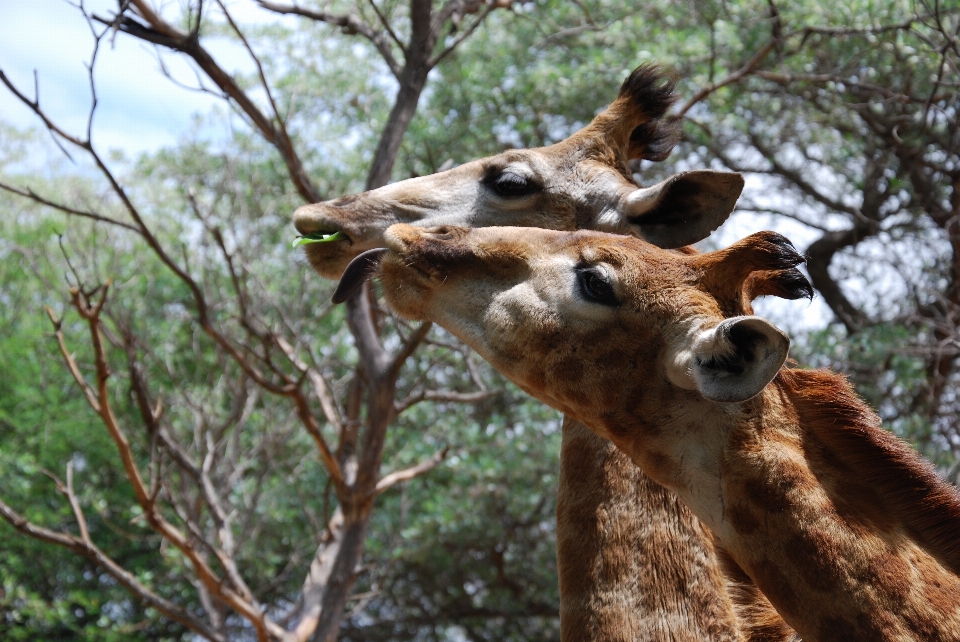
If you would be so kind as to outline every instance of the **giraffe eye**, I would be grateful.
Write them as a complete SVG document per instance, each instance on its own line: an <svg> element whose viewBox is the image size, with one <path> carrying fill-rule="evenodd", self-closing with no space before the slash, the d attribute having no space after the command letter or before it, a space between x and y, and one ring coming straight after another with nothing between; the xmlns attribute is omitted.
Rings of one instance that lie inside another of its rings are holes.
<svg viewBox="0 0 960 642"><path fill-rule="evenodd" d="M505 198L525 196L532 194L540 189L539 185L522 175L510 171L506 171L488 179L486 183L495 193Z"/></svg>
<svg viewBox="0 0 960 642"><path fill-rule="evenodd" d="M577 269L577 277L581 293L585 298L596 303L612 307L620 305L612 286L607 276L599 269L595 267L582 267Z"/></svg>

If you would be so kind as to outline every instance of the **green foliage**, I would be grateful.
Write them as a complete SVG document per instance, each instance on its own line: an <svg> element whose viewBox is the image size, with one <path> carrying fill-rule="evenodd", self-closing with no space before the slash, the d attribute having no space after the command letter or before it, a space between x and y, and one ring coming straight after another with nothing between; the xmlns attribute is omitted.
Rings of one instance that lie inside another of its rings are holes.
<svg viewBox="0 0 960 642"><path fill-rule="evenodd" d="M56 215L3 192L0 196L0 431L0 497L33 522L64 532L78 532L69 504L46 473L62 478L70 461L93 540L148 586L190 611L201 607L183 560L145 526L108 434L63 364L44 305L51 307L85 376L93 378L88 329L69 305L69 287L112 283L107 312L110 332L138 337L134 359L177 438L190 443L197 423L224 427L225 457L236 459L238 475L223 482L237 515L238 562L253 591L269 605L293 601L335 500L311 440L282 398L256 393L247 376L198 326L194 295L136 236L98 223ZM400 415L387 436L385 472L413 466L448 446L449 456L435 471L380 495L367 540L364 567L341 634L346 640L558 640L554 520L560 418L479 365L484 385L500 392L474 405L421 402ZM935 296L953 261L945 236L918 205L922 195L909 183L909 164L889 153L856 110L900 109L891 103L862 104L862 87L809 80L782 90L763 78L747 78L714 93L690 111L684 141L667 164L642 166L644 181L689 167L750 165L759 177L772 175L771 164L802 161L803 176L856 203L870 186L866 158L883 164L891 212L871 242L839 255L833 271L873 321L854 334L828 320L795 345L795 357L805 364L844 370L892 429L945 469L957 463L956 451L926 407L930 360L916 348L934 334L910 321ZM393 171L397 180L500 151L557 142L591 119L635 65L655 60L678 73L684 98L738 69L769 39L773 26L767 1L629 4L606 0L573 3L541 0L498 11L434 71ZM260 321L296 337L295 354L321 368L343 393L357 358L340 310L327 303L334 285L317 279L290 246L289 214L301 203L276 152L242 125L218 141L201 130L174 147L115 168L165 248L203 285L213 323L223 331L246 337L239 299L256 306ZM373 48L332 28L282 23L250 30L298 150L324 198L359 191L396 86ZM69 552L22 536L0 521L0 638L15 640L184 640L183 628L142 605L91 563ZM792 75L860 70L864 83L923 94L932 88L938 61L923 47L923 26L888 40L800 33L805 26L856 28L903 21L915 7L902 1L821 4L805 0L778 6L780 29L799 31L765 68ZM42 162L36 138L4 128L0 133L2 178L125 221L126 213L88 167ZM399 398L417 395L430 382L456 392L473 390L463 354L436 330L401 375ZM850 221L782 177L762 184L790 199L775 203L751 196L743 207L777 216L809 234L844 226ZM110 343L112 397L142 469L149 470L150 435L132 393L128 355L119 343ZM933 135L927 161L944 152L949 118L923 128L903 126L900 138L918 146ZM402 3L377 2L387 15L404 10ZM389 345L399 343L402 324L386 331ZM224 260L219 244L235 252L235 265ZM915 105L894 116L915 119Z"/></svg>
<svg viewBox="0 0 960 642"><path fill-rule="evenodd" d="M465 634L471 639L496 640L554 640L558 637L554 518L560 418L557 413L532 402L509 384L503 393L474 407L419 408L404 415L389 437L399 445L391 449L412 464L430 455L430 449L446 443L451 449L447 462L428 476L382 498L367 548L371 572L361 580L358 590L372 593L364 609L345 622L344 640L402 639L407 640L446 640Z"/></svg>
<svg viewBox="0 0 960 642"><path fill-rule="evenodd" d="M64 478L66 462L72 462L81 481L80 496L88 511L91 536L132 572L144 578L156 573L155 553L159 540L130 526L132 497L119 469L114 446L65 370L43 305L63 309L63 263L59 261L58 234L65 230L64 220L42 215L37 209L2 194L0 204L5 214L0 244L0 344L0 483L4 500L18 508L25 517L48 528L77 533L70 508L48 475ZM0 638L12 640L82 639L87 640L180 639L182 627L144 608L91 563L69 552L19 535L5 522L0 523L1 551L0 578ZM73 319L65 324L77 331L78 326ZM55 257L49 263L42 256Z"/></svg>

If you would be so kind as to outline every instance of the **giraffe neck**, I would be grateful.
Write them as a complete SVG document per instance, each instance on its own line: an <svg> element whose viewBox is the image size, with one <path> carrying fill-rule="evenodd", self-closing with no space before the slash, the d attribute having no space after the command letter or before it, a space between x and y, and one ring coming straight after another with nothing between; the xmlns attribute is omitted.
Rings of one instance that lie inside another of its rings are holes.
<svg viewBox="0 0 960 642"><path fill-rule="evenodd" d="M557 517L561 639L586 642L652 640L737 642L743 639L708 532L674 494L648 478L619 450L575 420L564 418Z"/></svg>
<svg viewBox="0 0 960 642"><path fill-rule="evenodd" d="M734 561L749 575L791 626L806 640L960 640L960 543L960 494L941 480L908 446L880 428L878 419L856 396L842 378L825 372L784 371L762 394L743 404L713 405L692 413L687 406L668 429L652 433L640 425L630 454L636 463L673 489L716 534Z"/></svg>

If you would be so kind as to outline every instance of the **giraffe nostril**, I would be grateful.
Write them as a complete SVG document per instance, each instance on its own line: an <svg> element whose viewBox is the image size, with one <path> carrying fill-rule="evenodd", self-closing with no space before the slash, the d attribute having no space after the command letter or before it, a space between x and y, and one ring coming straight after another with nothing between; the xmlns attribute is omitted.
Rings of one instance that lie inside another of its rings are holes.
<svg viewBox="0 0 960 642"><path fill-rule="evenodd" d="M439 227L430 228L423 231L423 234L427 236L432 240L438 241L455 240L460 236L456 233L458 228L447 226L437 226Z"/></svg>
<svg viewBox="0 0 960 642"><path fill-rule="evenodd" d="M353 194L340 197L329 202L330 205L334 207L344 207L356 201L360 198L360 194Z"/></svg>

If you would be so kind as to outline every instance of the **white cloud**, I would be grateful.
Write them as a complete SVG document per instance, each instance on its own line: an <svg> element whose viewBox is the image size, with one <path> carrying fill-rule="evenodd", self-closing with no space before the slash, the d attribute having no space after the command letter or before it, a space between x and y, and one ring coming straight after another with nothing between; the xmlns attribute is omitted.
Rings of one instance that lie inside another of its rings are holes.
<svg viewBox="0 0 960 642"><path fill-rule="evenodd" d="M98 104L94 124L94 143L102 150L118 148L131 155L173 144L190 128L194 113L209 113L214 105L223 103L218 98L179 87L163 74L156 54L160 52L169 71L182 83L196 87L196 75L183 57L158 50L123 33L102 40L95 70ZM0 4L0 67L21 90L33 98L35 69L39 83L41 105L65 130L78 134L84 134L91 100L86 64L90 61L94 43L89 27L79 10L62 0L3 0ZM203 42L228 71L250 71L253 65L240 47L223 39L210 39ZM4 88L0 86L0 119L20 128L41 125L36 116ZM84 3L90 13L109 18L116 10L116 0L88 0ZM244 20L255 20L259 16L244 4L239 15ZM260 19L270 16L259 11Z"/></svg>

